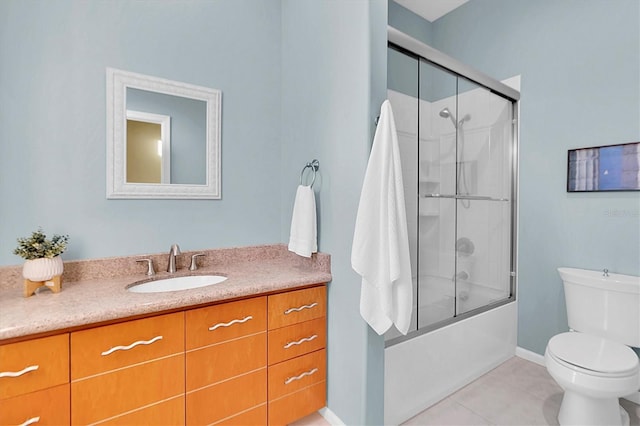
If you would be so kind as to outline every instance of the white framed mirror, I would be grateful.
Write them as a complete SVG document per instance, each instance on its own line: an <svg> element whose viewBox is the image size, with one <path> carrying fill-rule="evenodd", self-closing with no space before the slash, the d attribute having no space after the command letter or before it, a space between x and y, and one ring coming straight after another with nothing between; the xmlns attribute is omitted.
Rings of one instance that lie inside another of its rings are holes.
<svg viewBox="0 0 640 426"><path fill-rule="evenodd" d="M221 91L213 89L107 67L107 199L220 199L220 139Z"/></svg>

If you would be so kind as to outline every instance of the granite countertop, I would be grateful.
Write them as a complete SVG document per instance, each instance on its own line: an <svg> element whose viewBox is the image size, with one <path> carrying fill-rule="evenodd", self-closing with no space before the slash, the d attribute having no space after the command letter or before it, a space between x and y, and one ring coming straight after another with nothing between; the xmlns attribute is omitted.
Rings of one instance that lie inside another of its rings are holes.
<svg viewBox="0 0 640 426"><path fill-rule="evenodd" d="M179 259L178 265L180 269L174 274L159 271L154 278L165 278L187 275L223 275L228 278L224 282L210 286L187 290L156 293L132 293L125 289L133 283L145 280L146 265L134 261L143 258L153 258L157 271L163 269L168 255L160 254L70 262L66 262L61 292L53 293L47 289L40 290L30 297L23 297L23 283L20 273L21 267L0 267L0 341L45 333L130 317L167 311L225 300L284 290L331 281L330 255L321 253L315 254L308 260L287 251L285 245L268 245L239 248L201 251L206 256L197 260L203 264L196 272L190 272L183 264L187 264L191 253L185 252Z"/></svg>

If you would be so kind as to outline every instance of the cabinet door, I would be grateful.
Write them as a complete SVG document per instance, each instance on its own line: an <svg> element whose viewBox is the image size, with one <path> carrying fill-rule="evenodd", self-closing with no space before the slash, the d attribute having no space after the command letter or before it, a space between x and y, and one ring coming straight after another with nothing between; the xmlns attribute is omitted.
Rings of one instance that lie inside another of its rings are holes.
<svg viewBox="0 0 640 426"><path fill-rule="evenodd" d="M144 408L159 402L182 396L184 392L184 354L179 354L121 369L71 382L71 419L73 424L88 424L113 418Z"/></svg>
<svg viewBox="0 0 640 426"><path fill-rule="evenodd" d="M130 413L112 418L104 422L100 423L100 426L107 425L113 426L152 425L180 425L184 424L185 414L185 399L184 394L180 396L163 401Z"/></svg>
<svg viewBox="0 0 640 426"><path fill-rule="evenodd" d="M326 345L326 319L324 317L274 330L269 331L269 338L268 361L269 365L275 364L291 358L324 348Z"/></svg>
<svg viewBox="0 0 640 426"><path fill-rule="evenodd" d="M73 380L117 369L131 365L159 358L184 352L184 312L163 315L90 329L71 333L71 379Z"/></svg>
<svg viewBox="0 0 640 426"><path fill-rule="evenodd" d="M69 382L69 334L62 334L53 336L0 346L0 399L3 399L62 384Z"/></svg>
<svg viewBox="0 0 640 426"><path fill-rule="evenodd" d="M255 370L266 367L267 341L267 334L264 332L235 339L230 341L186 352L186 390L191 391Z"/></svg>
<svg viewBox="0 0 640 426"><path fill-rule="evenodd" d="M266 317L267 297L259 297L233 302L225 303L208 307L190 310L186 312L186 350L189 350L265 331L266 327Z"/></svg>
<svg viewBox="0 0 640 426"><path fill-rule="evenodd" d="M70 398L69 383L38 391L2 400L0 400L0 425L26 425L30 424L45 425L68 425L70 421Z"/></svg>
<svg viewBox="0 0 640 426"><path fill-rule="evenodd" d="M320 286L307 289L292 291L275 295L269 296L268 301L268 326L269 330L325 316L326 314L326 291L325 286Z"/></svg>
<svg viewBox="0 0 640 426"><path fill-rule="evenodd" d="M151 418L161 418L166 409L172 414L159 422L163 423L170 419L183 418L179 423L184 422L184 408L178 412L159 403L181 398L185 393L184 382L184 311L75 332L71 334L71 420L73 424L86 424L107 421L124 424L127 418L134 419L146 414Z"/></svg>
<svg viewBox="0 0 640 426"><path fill-rule="evenodd" d="M268 421L270 426L281 425L286 425L310 414L322 408L326 405L326 382L321 382L305 388L297 392L269 402L268 413Z"/></svg>
<svg viewBox="0 0 640 426"><path fill-rule="evenodd" d="M270 401L280 398L284 396L301 390L314 384L326 381L326 351L323 349L269 367L268 376L268 396Z"/></svg>
<svg viewBox="0 0 640 426"><path fill-rule="evenodd" d="M192 425L213 424L236 416L240 413L257 408L265 404L267 400L267 369L263 368L257 371L230 379L217 384L187 393L187 400L186 423Z"/></svg>

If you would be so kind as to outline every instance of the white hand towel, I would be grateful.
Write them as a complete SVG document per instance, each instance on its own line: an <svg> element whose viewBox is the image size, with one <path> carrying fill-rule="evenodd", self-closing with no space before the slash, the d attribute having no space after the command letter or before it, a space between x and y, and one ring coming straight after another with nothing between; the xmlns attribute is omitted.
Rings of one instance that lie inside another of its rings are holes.
<svg viewBox="0 0 640 426"><path fill-rule="evenodd" d="M293 211L288 249L293 252L301 256L307 257L311 257L311 254L317 252L317 233L316 214L315 195L311 186L298 185L296 194Z"/></svg>
<svg viewBox="0 0 640 426"><path fill-rule="evenodd" d="M384 334L393 324L403 334L407 334L411 321L413 292L412 285L409 247L400 156L396 128L390 103L387 99L382 105L381 111L365 176L357 216L351 258L352 267L362 278L360 309L361 315L378 334Z"/></svg>

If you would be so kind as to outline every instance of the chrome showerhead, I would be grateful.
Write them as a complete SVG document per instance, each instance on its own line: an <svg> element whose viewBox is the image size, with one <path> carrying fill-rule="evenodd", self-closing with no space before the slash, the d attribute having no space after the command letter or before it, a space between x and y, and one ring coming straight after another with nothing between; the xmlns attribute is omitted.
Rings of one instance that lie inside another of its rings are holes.
<svg viewBox="0 0 640 426"><path fill-rule="evenodd" d="M457 128L457 124L455 119L453 115L449 110L447 107L444 107L439 113L440 116L444 118L449 118L452 122L455 128L456 126Z"/></svg>
<svg viewBox="0 0 640 426"><path fill-rule="evenodd" d="M446 107L440 111L439 114L441 117L446 118L450 117L451 114L448 108Z"/></svg>
<svg viewBox="0 0 640 426"><path fill-rule="evenodd" d="M467 114L458 122L457 122L455 117L450 111L447 106L439 112L439 115L443 118L449 118L452 122L454 126L456 128L464 122L470 120L471 116Z"/></svg>

